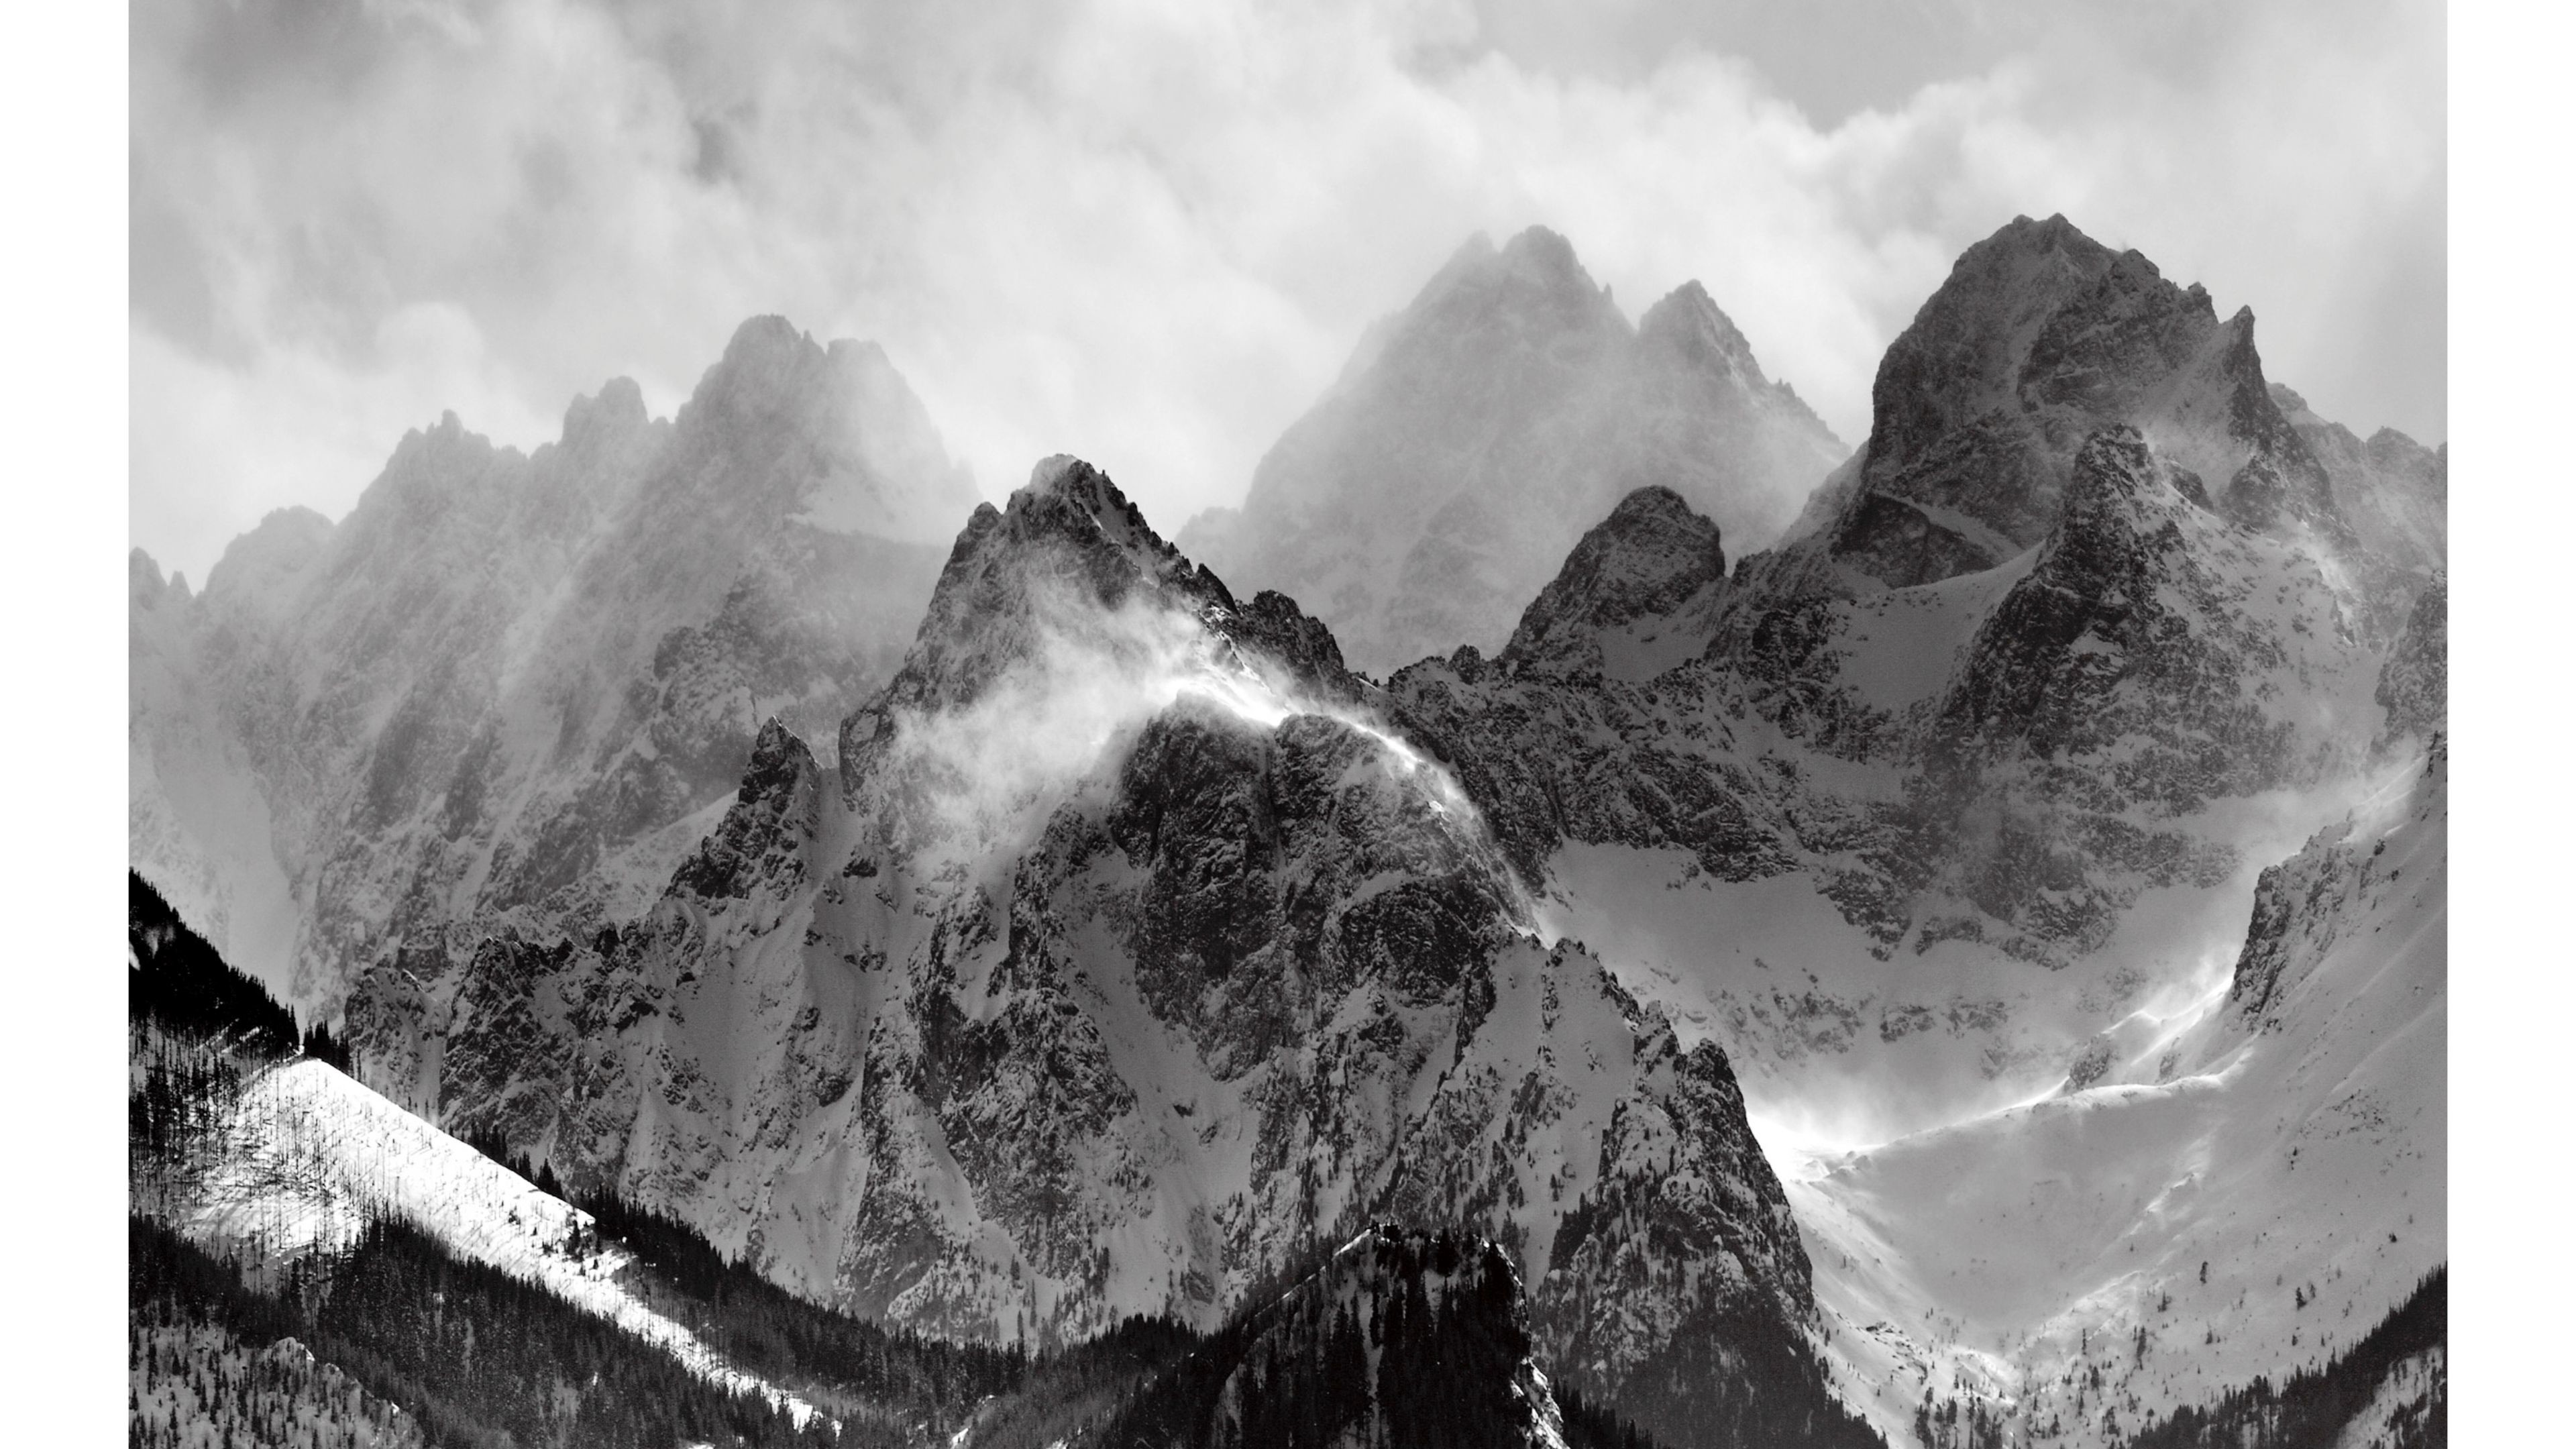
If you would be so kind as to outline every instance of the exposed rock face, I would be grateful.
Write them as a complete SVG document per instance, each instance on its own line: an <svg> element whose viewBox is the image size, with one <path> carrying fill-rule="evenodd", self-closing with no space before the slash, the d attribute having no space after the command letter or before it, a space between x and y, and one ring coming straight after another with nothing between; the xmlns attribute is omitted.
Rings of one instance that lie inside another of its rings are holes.
<svg viewBox="0 0 2576 1449"><path fill-rule="evenodd" d="M1557 234L1532 227L1497 250L1481 236L1470 241L1409 306L1366 338L1331 393L1284 435L1260 464L1242 509L1205 513L1181 533L1180 545L1238 583L1285 590L1327 619L1355 666L1382 674L1414 659L1470 644L1489 654L1505 643L1504 624L1542 586L1584 529L1624 495L1649 484L1670 489L1746 544L1768 543L1845 449L1786 385L1767 380L1742 336L1696 282L1655 303L1633 329Z"/></svg>
<svg viewBox="0 0 2576 1449"><path fill-rule="evenodd" d="M1685 1047L1578 946L1537 942L1518 883L1464 795L1378 723L1378 692L1340 671L1327 633L1275 595L1246 606L1154 535L1103 475L1053 459L1003 509L980 512L961 535L904 669L845 726L839 789L774 726L722 825L635 924L552 946L489 942L467 963L399 961L373 974L349 1010L373 1074L453 1125L500 1130L575 1181L600 1181L678 1213L801 1290L933 1332L1013 1340L1085 1336L1138 1311L1214 1324L1262 1277L1376 1219L1466 1224L1508 1246L1533 1285L1533 1331L1593 1391L1672 1368L1677 1333L1706 1356L1761 1349L1806 1364L1807 1262L1722 1052Z"/></svg>
<svg viewBox="0 0 2576 1449"><path fill-rule="evenodd" d="M2205 290L2176 288L2137 252L2113 254L2058 216L2042 223L2021 218L1968 251L1883 360L1873 390L1874 423L1855 487L1827 528L1827 554L1843 578L1902 588L1997 566L2040 541L2053 524L2074 456L2093 431L2113 421L2136 427L2182 472L2187 492L2238 522L2260 528L2306 526L2339 540L2349 535L2323 469L2269 399L2253 345L2250 309L2221 324Z"/></svg>
<svg viewBox="0 0 2576 1449"><path fill-rule="evenodd" d="M1679 659L1656 647L1668 640L1704 644L1707 622L1675 618L1689 605L1713 601L1726 576L1719 529L1668 488L1647 487L1628 495L1578 543L1560 571L1529 606L1499 660L1505 667L1578 678L1609 673L1628 680L1651 678Z"/></svg>
<svg viewBox="0 0 2576 1449"><path fill-rule="evenodd" d="M2440 737L2447 729L2447 573L2436 573L2418 594L2405 629L2391 649L2379 678L2374 699L2387 712L2374 751L2383 754L2402 740Z"/></svg>
<svg viewBox="0 0 2576 1449"><path fill-rule="evenodd" d="M454 417L406 437L349 517L336 527L303 510L277 514L226 552L201 597L136 607L132 854L153 877L189 880L230 953L326 1008L391 938L425 943L456 922L460 951L497 925L590 926L643 909L740 779L764 716L825 731L895 667L938 567L932 546L976 501L909 393L872 344L818 345L775 317L746 322L675 421L648 420L635 385L620 379L570 407L561 439L525 456L466 432ZM222 859L237 878L213 879L191 859Z"/></svg>
<svg viewBox="0 0 2576 1449"><path fill-rule="evenodd" d="M2348 818L2321 829L2297 855L2263 870L2245 940L2229 982L2228 1001L2248 1022L2270 1032L2283 1029L2286 1004L2356 922L2389 916L2393 897L2421 894L2424 867L2446 868L2446 838L2435 852L2402 852L2390 857L2387 836L2354 841L2355 822ZM2430 742L2424 772L2409 803L2418 832L2447 827L2447 745L2438 732ZM2411 867L2415 883L2402 884Z"/></svg>

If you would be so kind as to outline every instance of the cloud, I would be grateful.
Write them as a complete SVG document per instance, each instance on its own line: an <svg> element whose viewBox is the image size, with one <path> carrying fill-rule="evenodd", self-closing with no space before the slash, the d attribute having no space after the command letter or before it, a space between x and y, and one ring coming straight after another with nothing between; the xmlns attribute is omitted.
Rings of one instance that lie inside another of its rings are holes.
<svg viewBox="0 0 2576 1449"><path fill-rule="evenodd" d="M1033 845L1058 808L1081 791L1109 789L1146 726L1179 710L1225 728L1266 736L1294 714L1329 718L1370 742L1362 757L1385 789L1419 807L1449 847L1476 859L1512 896L1525 921L1537 914L1508 868L1480 811L1444 766L1424 756L1366 711L1311 696L1283 665L1210 630L1197 614L1143 593L1106 608L1082 588L1054 583L1041 572L1029 586L1027 637L985 686L961 703L895 706L886 720L890 732L859 752L857 804L875 839L911 857L917 870L973 862L1008 865Z"/></svg>
<svg viewBox="0 0 2576 1449"><path fill-rule="evenodd" d="M1330 380L1369 320L1404 303L1468 232L1556 226L1633 314L1685 278L1702 279L1763 357L1856 444L1877 356L1965 245L2016 214L2056 211L2261 315L2267 361L2331 417L2442 435L2443 101L2439 4L2040 8L2023 0L1916 3L1883 26L1847 2L1800 29L1763 7L1624 4L1579 30L1545 7L1415 0L923 7L825 2L598 5L576 0L199 0L134 13L132 118L133 538L198 577L229 536L286 502L343 513L401 435L450 408L505 443L543 442L573 395L630 374L658 412L676 406L743 316L777 310L819 335L878 339L987 490L1001 492L1038 456L1070 450L1103 465L1167 532L1198 507L1237 499L1260 453Z"/></svg>

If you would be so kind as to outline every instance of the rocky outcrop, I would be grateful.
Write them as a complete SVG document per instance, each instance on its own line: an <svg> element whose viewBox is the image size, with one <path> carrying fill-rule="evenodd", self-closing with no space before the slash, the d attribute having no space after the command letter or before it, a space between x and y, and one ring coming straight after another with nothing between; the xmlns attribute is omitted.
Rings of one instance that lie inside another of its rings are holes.
<svg viewBox="0 0 2576 1449"><path fill-rule="evenodd" d="M1237 583L1285 590L1326 618L1356 666L1377 673L1466 644L1490 654L1505 643L1504 625L1546 581L1578 537L1620 498L1646 486L1668 489L1717 521L1731 537L1759 544L1777 536L1811 487L1845 450L1786 385L1767 380L1740 332L1696 282L1655 303L1633 328L1559 235L1533 227L1497 249L1480 236L1464 247L1403 312L1374 328L1329 394L1286 432L1259 466L1242 507L1204 513L1180 534L1180 544Z"/></svg>
<svg viewBox="0 0 2576 1449"><path fill-rule="evenodd" d="M2422 862L2403 854L2391 859L2386 834L2370 840L2366 851L2354 839L2354 821L2350 817L2319 830L2298 854L2263 870L2244 942L2230 980L2228 1000L2245 1021L2266 1030L2281 1030L2283 1003L2332 951L2354 924L2384 910L2411 866L2420 880ZM2420 831L2423 822L2442 823L2447 816L2447 746L2438 733L2431 741L2421 776L2414 782L2406 813Z"/></svg>
<svg viewBox="0 0 2576 1449"><path fill-rule="evenodd" d="M1726 562L1718 528L1670 489L1650 486L1630 494L1577 544L1558 573L1527 608L1500 659L1506 668L1581 678L1610 672L1627 679L1647 678L1687 659L1691 644L1705 644L1707 629L1677 615L1694 604L1702 614L1714 612L1712 593L1726 578Z"/></svg>
<svg viewBox="0 0 2576 1449"><path fill-rule="evenodd" d="M2341 543L2350 538L2323 468L2270 401L2254 347L2250 310L2221 323L2204 289L2176 287L2138 252L2112 253L2058 216L2039 223L2022 217L1968 251L1883 359L1873 390L1873 427L1857 487L1825 533L1827 555L1841 577L1900 588L1997 566L2038 542L2054 524L2075 453L2095 430L2114 423L2139 427L2188 478L2185 488L2250 528L2311 528Z"/></svg>

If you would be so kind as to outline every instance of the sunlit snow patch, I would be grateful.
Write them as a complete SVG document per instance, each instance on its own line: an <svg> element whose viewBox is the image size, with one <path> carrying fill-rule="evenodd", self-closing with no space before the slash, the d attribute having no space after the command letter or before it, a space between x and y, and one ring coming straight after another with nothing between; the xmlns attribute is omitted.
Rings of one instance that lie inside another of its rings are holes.
<svg viewBox="0 0 2576 1449"><path fill-rule="evenodd" d="M348 1250L372 1218L396 1218L421 1229L459 1258L483 1263L544 1288L678 1358L690 1370L731 1393L754 1393L789 1412L801 1428L817 1411L811 1403L735 1368L686 1328L649 1308L619 1281L633 1256L600 1240L589 1217L326 1064L307 1059L274 1067L247 1084L229 1126L226 1159L206 1183L201 1204L183 1225L189 1236L212 1249L259 1263Z"/></svg>

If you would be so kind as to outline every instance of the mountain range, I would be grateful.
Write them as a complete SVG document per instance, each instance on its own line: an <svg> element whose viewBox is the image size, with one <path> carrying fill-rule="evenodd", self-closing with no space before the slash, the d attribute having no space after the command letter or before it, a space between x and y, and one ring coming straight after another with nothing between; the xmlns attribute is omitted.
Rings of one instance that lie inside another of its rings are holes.
<svg viewBox="0 0 2576 1449"><path fill-rule="evenodd" d="M443 425L408 438L347 520L281 513L233 545L199 594L133 560L130 825L132 863L212 945L353 1044L360 1087L319 1062L264 1068L288 1102L345 1091L541 1170L555 1201L627 1203L818 1314L1071 1364L1157 1322L1189 1350L1002 1392L969 1441L1005 1443L1072 1401L1178 1441L1433 1442L1381 1319L1418 1295L1427 1354L1530 1442L2119 1444L2304 1370L2369 1402L2333 1424L2390 1444L2441 1420L2440 1346L2351 1354L2444 1266L2446 451L2332 425L2263 373L2252 319L2055 219L2018 219L1967 251L1880 364L1867 440L1848 456L1693 283L1629 324L1552 232L1468 244L1268 454L1240 511L1201 515L1168 542L1098 469L1053 457L1001 506L979 500L880 351L748 322L675 420L647 420L631 383L574 404L562 440L524 457ZM204 1243L278 1199L215 1172L178 1215ZM356 1193L469 1257L503 1261L409 1186Z"/></svg>

